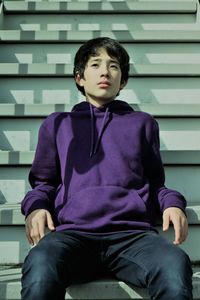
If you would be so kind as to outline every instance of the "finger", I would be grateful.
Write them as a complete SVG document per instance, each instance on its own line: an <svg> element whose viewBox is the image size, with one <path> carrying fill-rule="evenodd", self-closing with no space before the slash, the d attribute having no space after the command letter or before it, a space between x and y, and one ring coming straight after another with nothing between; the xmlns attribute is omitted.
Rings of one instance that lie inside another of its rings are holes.
<svg viewBox="0 0 200 300"><path fill-rule="evenodd" d="M177 225L177 235L181 235L176 238L178 239L175 239L175 243L181 244L182 243L185 241L188 235L188 223L186 218L182 219L180 219L179 224L180 225ZM178 228L178 226L179 226L181 227ZM178 232L179 229L179 234Z"/></svg>
<svg viewBox="0 0 200 300"><path fill-rule="evenodd" d="M181 243L185 241L188 235L188 225L187 221L184 221L182 225L182 230Z"/></svg>
<svg viewBox="0 0 200 300"><path fill-rule="evenodd" d="M38 223L34 223L32 227L31 233L31 237L34 243L35 246L39 241L40 239L39 228Z"/></svg>
<svg viewBox="0 0 200 300"><path fill-rule="evenodd" d="M169 215L164 213L163 216L163 231L167 231L169 228L170 221L169 216Z"/></svg>
<svg viewBox="0 0 200 300"><path fill-rule="evenodd" d="M185 230L184 241L187 239L189 232L187 231L189 231L188 227L188 223L186 222L185 226Z"/></svg>
<svg viewBox="0 0 200 300"><path fill-rule="evenodd" d="M26 236L30 245L33 245L34 243L30 235L30 229L28 225L27 224L25 228L26 230Z"/></svg>
<svg viewBox="0 0 200 300"><path fill-rule="evenodd" d="M175 238L173 243L176 245L180 244L182 241L182 228L181 224L179 220L177 220L173 222L174 229L175 233Z"/></svg>
<svg viewBox="0 0 200 300"><path fill-rule="evenodd" d="M37 224L38 228L38 241L37 242L42 238L44 237L45 233L45 222L42 218L42 220L38 221L38 226Z"/></svg>
<svg viewBox="0 0 200 300"><path fill-rule="evenodd" d="M50 213L47 213L47 223L48 229L52 231L53 230L55 230L54 224L51 216Z"/></svg>

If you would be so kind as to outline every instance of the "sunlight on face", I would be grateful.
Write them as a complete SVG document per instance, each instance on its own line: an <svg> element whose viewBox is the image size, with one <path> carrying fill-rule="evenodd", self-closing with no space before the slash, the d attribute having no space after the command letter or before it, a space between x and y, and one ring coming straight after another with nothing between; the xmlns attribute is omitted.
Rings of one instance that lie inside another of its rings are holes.
<svg viewBox="0 0 200 300"><path fill-rule="evenodd" d="M109 56L105 49L101 48L97 55L90 57L86 65L84 73L84 78L80 78L77 82L80 86L84 87L85 92L86 96L86 100L95 105L100 106L113 100L114 100L119 91L125 84L121 84L121 71L119 63L117 59L113 57Z"/></svg>

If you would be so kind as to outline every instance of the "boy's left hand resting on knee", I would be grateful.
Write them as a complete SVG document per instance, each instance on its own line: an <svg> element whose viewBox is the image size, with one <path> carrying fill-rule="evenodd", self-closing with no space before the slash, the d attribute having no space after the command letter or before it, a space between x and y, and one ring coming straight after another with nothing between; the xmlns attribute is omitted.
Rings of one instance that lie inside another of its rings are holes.
<svg viewBox="0 0 200 300"><path fill-rule="evenodd" d="M179 208L175 207L170 207L166 209L165 209L163 213L163 231L167 231L169 228L170 223L172 223L174 228L175 234L175 238L173 242L176 245L180 244L186 240L188 233L188 224L186 216L183 211Z"/></svg>
<svg viewBox="0 0 200 300"><path fill-rule="evenodd" d="M55 229L52 218L50 212L44 209L36 209L30 213L26 219L25 223L26 233L27 238L30 244L33 246L37 244L41 238L43 238L45 234L45 227L47 226L50 231L56 230Z"/></svg>

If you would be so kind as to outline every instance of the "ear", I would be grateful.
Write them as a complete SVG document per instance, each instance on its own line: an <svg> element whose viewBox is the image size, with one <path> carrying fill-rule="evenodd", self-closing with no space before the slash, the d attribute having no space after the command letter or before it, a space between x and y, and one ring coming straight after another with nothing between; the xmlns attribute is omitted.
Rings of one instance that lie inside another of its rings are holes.
<svg viewBox="0 0 200 300"><path fill-rule="evenodd" d="M75 82L80 86L82 87L83 85L83 80L78 72L76 72L75 78Z"/></svg>
<svg viewBox="0 0 200 300"><path fill-rule="evenodd" d="M123 81L120 85L120 90L121 90L126 86L127 82L128 81Z"/></svg>

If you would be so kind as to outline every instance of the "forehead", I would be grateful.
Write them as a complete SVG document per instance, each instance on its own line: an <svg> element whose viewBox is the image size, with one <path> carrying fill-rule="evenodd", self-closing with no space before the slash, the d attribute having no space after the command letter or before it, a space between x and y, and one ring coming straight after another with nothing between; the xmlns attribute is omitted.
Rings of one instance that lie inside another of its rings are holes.
<svg viewBox="0 0 200 300"><path fill-rule="evenodd" d="M119 62L117 58L114 56L110 56L106 50L106 49L103 48L99 48L95 54L90 55L88 61L99 60L105 59L106 60L112 61Z"/></svg>

